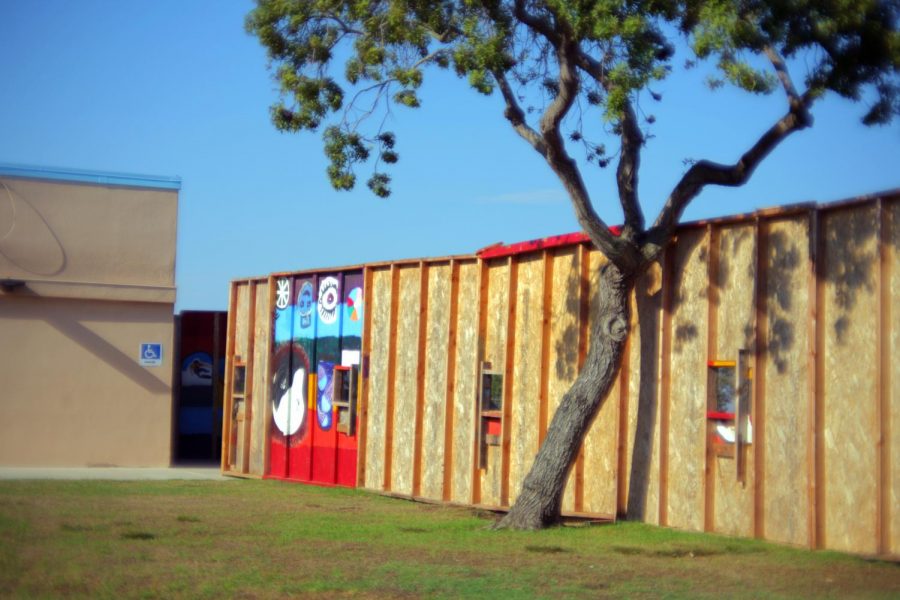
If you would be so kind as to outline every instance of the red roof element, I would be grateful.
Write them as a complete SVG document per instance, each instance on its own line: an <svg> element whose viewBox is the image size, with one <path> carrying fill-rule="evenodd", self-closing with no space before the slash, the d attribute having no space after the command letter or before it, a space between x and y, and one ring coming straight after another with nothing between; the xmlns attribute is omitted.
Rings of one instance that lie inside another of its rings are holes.
<svg viewBox="0 0 900 600"><path fill-rule="evenodd" d="M488 246L477 251L476 255L482 259L496 258L531 252L544 249L563 246L575 245L590 241L588 236L582 232L570 233L505 245L501 242ZM621 234L621 226L610 226L610 232L617 236Z"/></svg>

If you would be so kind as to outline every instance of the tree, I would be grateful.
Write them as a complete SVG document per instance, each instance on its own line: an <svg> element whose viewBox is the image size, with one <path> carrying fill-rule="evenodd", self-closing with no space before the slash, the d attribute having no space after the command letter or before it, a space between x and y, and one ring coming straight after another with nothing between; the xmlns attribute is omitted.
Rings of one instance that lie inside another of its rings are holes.
<svg viewBox="0 0 900 600"><path fill-rule="evenodd" d="M393 103L415 109L427 67L452 69L479 93L502 97L503 115L515 132L544 159L566 189L579 223L592 242L610 260L602 269L590 346L582 370L561 401L517 500L498 527L536 529L558 521L565 482L586 432L616 377L629 331L629 298L635 281L670 243L684 209L707 185L738 186L745 184L759 164L786 138L812 125L811 107L828 91L869 105L862 122L884 125L900 113L900 4L893 0L259 0L245 23L266 48L283 96L272 108L273 123L282 131L316 130L323 126L325 152L330 160L328 175L335 189L348 190L356 184L355 167L374 157L375 166L367 184L378 197L390 195L390 178L378 165L396 163L395 138L377 117ZM652 87L670 74L677 41L683 40L693 53L692 61L710 61L718 74L708 82L713 87L729 84L753 94L783 93L788 108L733 165L704 160L693 162L672 190L656 219L648 227L638 195L640 158L653 118L640 116L638 98L662 100ZM580 170L587 161L604 167L615 163L618 201L625 217L620 233L615 236L595 209ZM586 114L618 148L613 154L590 136ZM571 146L585 153L580 164L570 153ZM802 82L793 78L798 65L805 67ZM339 62L345 67L340 82L335 71Z"/></svg>

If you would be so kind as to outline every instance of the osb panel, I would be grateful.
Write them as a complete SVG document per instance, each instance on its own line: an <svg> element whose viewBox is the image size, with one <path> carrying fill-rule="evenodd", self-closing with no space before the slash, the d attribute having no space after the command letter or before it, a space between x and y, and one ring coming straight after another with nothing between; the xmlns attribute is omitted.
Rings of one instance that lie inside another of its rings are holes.
<svg viewBox="0 0 900 600"><path fill-rule="evenodd" d="M237 287L235 315L234 342L234 353L235 361L240 360L246 363L248 356L248 349L249 305L249 284L245 283L239 283Z"/></svg>
<svg viewBox="0 0 900 600"><path fill-rule="evenodd" d="M237 434L231 438L235 440L234 455L235 459L230 468L237 472L241 472L243 463L245 430L243 426L246 413L245 411L246 405L244 398L239 398L234 400L237 408L232 424L233 430Z"/></svg>
<svg viewBox="0 0 900 600"><path fill-rule="evenodd" d="M702 530L704 522L704 480L706 417L706 351L707 327L708 237L704 231L687 231L679 237L675 250L673 274L671 378L668 443L668 524L678 528Z"/></svg>
<svg viewBox="0 0 900 600"><path fill-rule="evenodd" d="M509 267L505 260L493 262L488 269L489 286L488 291L485 350L484 360L490 362L493 370L503 372L505 363L505 351L507 339L509 276ZM500 446L488 446L487 468L481 471L481 494L482 504L497 507L500 503L501 455ZM510 382L503 382L505 387Z"/></svg>
<svg viewBox="0 0 900 600"><path fill-rule="evenodd" d="M553 288L550 313L550 355L548 379L548 424L552 419L563 395L569 389L577 374L579 311L579 290L580 272L577 247L559 249L553 259L552 281ZM574 510L574 480L567 485L563 501L563 509L569 511Z"/></svg>
<svg viewBox="0 0 900 600"><path fill-rule="evenodd" d="M256 287L256 309L254 335L254 355L253 392L249 472L255 475L264 475L264 449L266 441L265 436L268 424L265 413L266 405L269 399L268 372L269 342L271 334L271 317L268 304L268 283L258 283Z"/></svg>
<svg viewBox="0 0 900 600"><path fill-rule="evenodd" d="M369 358L366 433L366 465L364 487L381 491L383 485L386 424L387 378L388 354L390 334L391 278L390 269L376 269L372 274L371 307L364 307L371 320L371 353Z"/></svg>
<svg viewBox="0 0 900 600"><path fill-rule="evenodd" d="M584 440L583 499L583 511L607 514L616 514L616 492L618 411L619 387L618 378L605 399ZM590 322L588 333L592 329L596 315L596 302L599 290L599 273L601 267L606 261L600 252L593 251L589 254L590 262Z"/></svg>
<svg viewBox="0 0 900 600"><path fill-rule="evenodd" d="M765 538L798 545L806 544L808 537L808 432L809 371L814 368L809 359L809 319L810 311L809 284L809 234L808 219L803 218L770 222L768 240L766 294L767 318L767 346L765 350L765 461L764 502Z"/></svg>
<svg viewBox="0 0 900 600"><path fill-rule="evenodd" d="M418 333L420 313L421 279L421 269L417 267L405 267L400 269L399 278L399 305L397 311L397 327L392 461L391 478L391 491L403 494L412 494L413 483L417 388L419 384L417 376L418 360Z"/></svg>
<svg viewBox="0 0 900 600"><path fill-rule="evenodd" d="M889 327L890 343L888 356L886 362L890 369L889 379L890 387L889 393L890 427L889 447L891 460L890 462L889 481L883 483L889 486L889 491L887 511L890 525L889 551L895 554L900 554L900 302L896 299L900 298L900 201L895 201L885 204L885 212L890 215L891 228L886 243L887 257L890 267L890 280L883 283L890 288Z"/></svg>
<svg viewBox="0 0 900 600"><path fill-rule="evenodd" d="M876 363L877 321L876 282L878 267L874 209L857 209L824 213L825 257L824 358L824 458L825 480L825 543L828 548L857 552L873 552L876 548L876 445L877 435L875 386L879 368Z"/></svg>
<svg viewBox="0 0 900 600"><path fill-rule="evenodd" d="M755 331L754 313L756 269L755 261L756 247L755 226L724 226L720 230L717 283L718 295L717 337L713 349L715 355L709 358L724 360L737 360L738 350L742 348L754 353ZM745 484L737 480L735 458L716 458L715 470L714 531L731 535L751 536L753 532L753 484L754 462L752 447L746 449Z"/></svg>
<svg viewBox="0 0 900 600"><path fill-rule="evenodd" d="M542 340L544 264L543 257L539 254L521 262L518 268L516 324L513 381L509 382L512 386L512 410L510 464L509 503L514 503L519 492L524 478L531 466L537 451L541 384L541 348Z"/></svg>
<svg viewBox="0 0 900 600"><path fill-rule="evenodd" d="M656 263L637 281L632 302L632 328L630 334L628 427L627 456L627 514L629 519L657 524L659 515L659 454L660 432L659 420L660 334L662 319L662 278L660 265Z"/></svg>
<svg viewBox="0 0 900 600"><path fill-rule="evenodd" d="M429 270L428 293L428 318L426 326L426 365L422 444L422 473L420 494L425 497L438 500L442 499L443 488L445 416L447 376L447 361L450 302L450 265L432 265Z"/></svg>
<svg viewBox="0 0 900 600"><path fill-rule="evenodd" d="M479 286L478 275L479 267L477 262L459 264L459 277L457 327L456 377L453 399L454 407L451 495L451 500L455 502L467 503L471 502L471 476L473 469L473 452L475 425L474 408L476 393L478 354L478 308Z"/></svg>

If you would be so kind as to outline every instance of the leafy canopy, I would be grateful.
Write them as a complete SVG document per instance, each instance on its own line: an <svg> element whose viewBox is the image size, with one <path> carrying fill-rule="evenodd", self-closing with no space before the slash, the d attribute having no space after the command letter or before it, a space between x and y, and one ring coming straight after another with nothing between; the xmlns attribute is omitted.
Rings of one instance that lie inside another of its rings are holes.
<svg viewBox="0 0 900 600"><path fill-rule="evenodd" d="M398 160L394 135L384 130L385 116L394 104L415 109L427 67L453 70L480 94L501 93L508 121L548 162L567 187L583 225L595 218L588 201L576 167L567 155L560 128L569 141L583 144L587 159L604 166L618 157L618 186L626 217L626 231L637 235L645 230L635 194L639 152L653 117L638 118L634 106L640 92L660 101L652 86L672 72L676 38L685 38L695 57L716 66L710 86L731 85L755 94L786 93L790 112L735 165L728 167L703 162L685 176L656 225L668 230L686 204L705 184L741 185L759 162L783 137L812 123L807 110L826 91L869 103L862 120L867 124L885 123L900 113L898 0L442 0L258 0L245 25L265 46L282 95L271 110L274 123L280 131L323 130L324 147L329 160L328 175L335 189L352 189L356 182L355 165L374 158L374 173L367 184L378 197L390 195L390 178L381 168ZM592 111L618 141L618 150L610 157L604 144L586 141L581 118ZM787 64L806 64L801 90L795 84ZM579 119L565 120L573 106L579 106Z"/></svg>

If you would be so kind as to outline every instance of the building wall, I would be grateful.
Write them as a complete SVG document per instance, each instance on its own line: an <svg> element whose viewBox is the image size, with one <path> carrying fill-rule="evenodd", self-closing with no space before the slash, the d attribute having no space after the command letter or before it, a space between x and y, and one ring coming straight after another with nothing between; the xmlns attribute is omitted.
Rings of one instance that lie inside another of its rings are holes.
<svg viewBox="0 0 900 600"><path fill-rule="evenodd" d="M71 174L48 172L10 174L0 167L0 277L9 289L0 292L0 382L0 464L30 466L82 466L86 465L163 466L171 462L174 272L178 184L172 181L132 180L129 185L118 185L114 175L101 184L101 177L78 173L79 182L50 179ZM157 366L142 366L138 357L141 343L162 343L162 362Z"/></svg>

